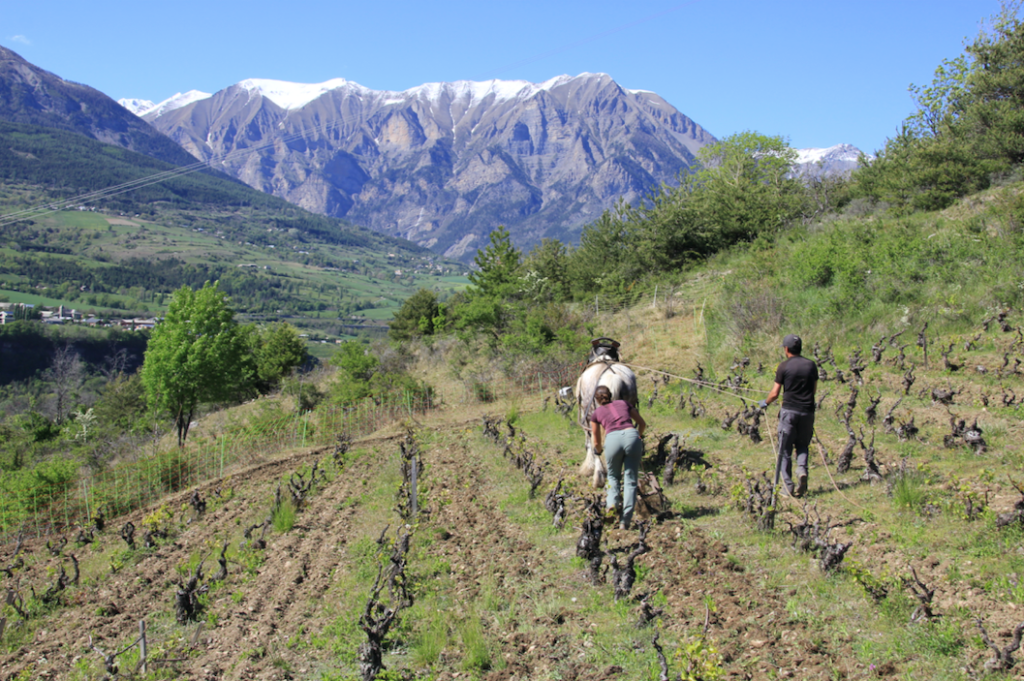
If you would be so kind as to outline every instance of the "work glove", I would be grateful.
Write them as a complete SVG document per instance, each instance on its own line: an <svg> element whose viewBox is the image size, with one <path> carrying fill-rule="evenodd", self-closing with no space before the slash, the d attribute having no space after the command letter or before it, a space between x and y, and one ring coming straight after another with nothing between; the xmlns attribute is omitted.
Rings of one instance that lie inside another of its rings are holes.
<svg viewBox="0 0 1024 681"><path fill-rule="evenodd" d="M758 404L759 407L763 410L767 409L768 404L766 400L762 399Z"/></svg>

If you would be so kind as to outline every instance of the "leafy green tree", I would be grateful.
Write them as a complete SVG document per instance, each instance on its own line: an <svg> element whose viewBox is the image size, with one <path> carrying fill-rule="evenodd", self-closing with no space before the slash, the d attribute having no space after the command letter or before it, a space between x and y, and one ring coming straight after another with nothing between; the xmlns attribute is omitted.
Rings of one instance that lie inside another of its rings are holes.
<svg viewBox="0 0 1024 681"><path fill-rule="evenodd" d="M308 356L305 343L294 326L286 323L273 323L268 325L243 327L243 335L249 347L249 359L256 365L250 369L254 377L254 389L261 394L265 394L277 388L283 379L289 375L292 370L304 364Z"/></svg>
<svg viewBox="0 0 1024 681"><path fill-rule="evenodd" d="M899 213L908 207L917 191L918 184L914 171L919 159L919 150L924 143L921 137L917 136L910 125L904 125L899 134L886 141L885 148L872 159L861 157L860 167L856 172L857 192L877 202L881 202L894 207Z"/></svg>
<svg viewBox="0 0 1024 681"><path fill-rule="evenodd" d="M747 241L765 233L777 230L796 217L801 207L802 189L798 180L790 176L797 154L783 138L745 131L704 147L698 153L700 168L684 183L690 191L692 223L696 238L688 245L706 254L741 241Z"/></svg>
<svg viewBox="0 0 1024 681"><path fill-rule="evenodd" d="M346 342L331 356L329 363L338 368L350 378L361 381L368 381L375 372L380 363L379 359L371 352L367 346L357 342Z"/></svg>
<svg viewBox="0 0 1024 681"><path fill-rule="evenodd" d="M952 60L944 60L935 70L932 83L927 86L909 85L909 90L918 107L917 111L909 117L906 122L912 133L917 137L938 136L948 126L951 118L956 118L959 114L958 108L966 93L968 75L970 66L966 56L962 55Z"/></svg>
<svg viewBox="0 0 1024 681"><path fill-rule="evenodd" d="M1021 1L1002 4L1002 10L993 20L990 28L965 47L964 55L940 63L929 86L909 86L919 109L907 119L899 135L886 143L885 149L855 174L857 189L869 198L890 204L894 213L945 208L960 197L987 188L992 173L1024 163L1024 26L1018 18Z"/></svg>
<svg viewBox="0 0 1024 681"><path fill-rule="evenodd" d="M146 393L139 372L128 376L118 373L102 388L99 398L93 408L97 427L102 430L110 430L116 432L138 432L146 428L149 422L146 417L147 407Z"/></svg>
<svg viewBox="0 0 1024 681"><path fill-rule="evenodd" d="M150 406L170 414L175 422L179 446L183 446L192 420L201 404L236 399L252 379L250 365L242 360L245 344L225 295L219 290L218 285L207 282L198 292L185 285L173 294L165 319L153 330L145 355L141 376Z"/></svg>
<svg viewBox="0 0 1024 681"><path fill-rule="evenodd" d="M1014 166L1024 161L1024 24L1018 18L1021 2L1003 3L1001 12L995 17L990 31L983 31L965 50L971 61L966 74L966 86L957 95L957 127L965 128L968 135L975 138L977 151L982 158L1003 160Z"/></svg>
<svg viewBox="0 0 1024 681"><path fill-rule="evenodd" d="M569 255L568 270L574 297L581 298L592 295L596 292L618 289L644 275L643 265L646 255L640 253L634 242L634 235L640 229L639 220L628 204L621 199L613 209L604 211L598 220L585 227L581 234L579 246ZM652 262L648 269L655 268Z"/></svg>
<svg viewBox="0 0 1024 681"><path fill-rule="evenodd" d="M434 321L440 310L437 296L434 292L422 287L418 292L406 300L403 305L395 314L389 326L389 337L396 341L406 341L416 337L433 335L435 331Z"/></svg>

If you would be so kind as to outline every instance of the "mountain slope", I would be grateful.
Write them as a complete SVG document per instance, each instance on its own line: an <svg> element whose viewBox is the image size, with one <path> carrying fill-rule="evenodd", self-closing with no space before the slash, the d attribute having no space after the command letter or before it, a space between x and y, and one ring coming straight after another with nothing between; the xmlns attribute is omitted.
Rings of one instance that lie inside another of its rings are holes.
<svg viewBox="0 0 1024 681"><path fill-rule="evenodd" d="M332 218L314 214L219 174L191 173L100 200L81 200L76 197L172 171L175 167L141 154L91 140L77 133L0 121L0 285L5 291L54 299L81 310L155 312L165 304L164 296L183 285L200 286L206 280L220 280L241 313L279 315L307 328L322 314L336 325L363 310L380 309L379 320L423 285L441 291L452 283L439 277L451 269L422 247ZM69 205L70 211L52 212L52 204ZM17 298L17 302L52 303L34 298Z"/></svg>
<svg viewBox="0 0 1024 681"><path fill-rule="evenodd" d="M156 131L111 98L88 86L64 80L58 76L33 65L11 50L0 46L0 120L59 129L78 133L99 141L142 153L175 165L187 165L195 161L164 135Z"/></svg>
<svg viewBox="0 0 1024 681"><path fill-rule="evenodd" d="M573 242L582 226L620 199L635 200L660 182L671 182L691 165L697 150L714 138L654 93L625 90L605 74L584 74L577 77L562 76L540 84L501 81L428 84L402 92L375 91L342 79L311 85L251 79L179 107L169 99L144 116L193 154L252 186L284 198L311 211L344 217L386 233L402 236L450 256L468 258L498 224L508 225L518 246L527 246L549 236Z"/></svg>

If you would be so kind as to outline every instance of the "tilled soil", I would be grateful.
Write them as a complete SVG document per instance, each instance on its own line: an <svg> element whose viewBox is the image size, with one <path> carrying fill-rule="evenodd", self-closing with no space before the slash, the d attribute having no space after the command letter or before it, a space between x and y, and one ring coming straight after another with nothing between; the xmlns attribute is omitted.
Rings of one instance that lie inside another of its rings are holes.
<svg viewBox="0 0 1024 681"><path fill-rule="evenodd" d="M310 450L231 476L233 496L191 523L136 564L112 573L103 560L122 544L116 530L129 519L138 527L152 508L112 521L95 545L65 550L64 558L49 555L43 538L27 540L20 554L27 565L4 577L4 587L27 598L32 590L41 595L72 551L83 564L83 583L64 592L63 601L20 645L0 656L0 678L70 679L87 659L93 670L76 678L98 678L94 645L109 653L131 641L142 618L150 621L151 659L172 658L176 678L220 680L318 678L323 670L342 668L325 650L289 643L325 629L337 614L329 605L340 569L353 560L347 546L370 525L378 532L397 520L392 512L371 518L358 501L391 453L356 456L310 498L289 533L269 533L264 562L250 579L233 563L225 584L211 594L208 610L217 614L213 626L178 625L173 618L173 595L180 578L178 568L197 555L206 555L205 574L213 574L222 542L238 542L243 528L265 517L277 485L302 466L331 455L327 450ZM479 608L488 598L503 603L505 617L484 617L484 627L503 663L480 675L490 681L555 678L593 681L627 678L624 668L597 654L588 632L597 627L585 605L595 593L613 607L611 584L591 585L582 567L571 569L581 517L577 501L567 529L544 534L501 508L493 479L478 458L491 457L494 470L508 472L500 484L515 484L519 472L477 434L456 426L423 454L430 499L417 532L432 532L435 539L425 550L451 568L453 620L462 617L459 608ZM768 588L758 567L690 518L670 513L652 526L646 539L651 550L636 560L645 577L626 601L633 617L642 594L662 594L665 602L658 627L663 640L690 640L704 629L721 653L729 678L839 678L898 675L900 661L883 661L874 669L859 663L849 640L825 639L787 614L787 600L795 594L787 588ZM936 603L992 614L992 636L1005 636L1015 622L984 593L954 595L938 590ZM431 679L469 678L454 644L442 651ZM605 552L623 557L637 540L636 532L607 528L603 545ZM864 546L860 558L896 564L907 559L881 546ZM656 665L652 627L635 636L637 651ZM918 562L922 580L938 584L944 565ZM361 443L357 447L391 452L398 448L397 437ZM163 501L170 510L186 507L190 489ZM199 490L209 500L222 481L213 481ZM843 534L861 541L864 532L854 524ZM12 564L12 547L6 547L0 566ZM159 646L173 640L184 641L168 652ZM14 617L9 617L7 638L16 635ZM708 502L719 508L729 502L722 496ZM667 650L674 677L679 661ZM977 669L986 656L971 651ZM541 497L521 503L543 505Z"/></svg>

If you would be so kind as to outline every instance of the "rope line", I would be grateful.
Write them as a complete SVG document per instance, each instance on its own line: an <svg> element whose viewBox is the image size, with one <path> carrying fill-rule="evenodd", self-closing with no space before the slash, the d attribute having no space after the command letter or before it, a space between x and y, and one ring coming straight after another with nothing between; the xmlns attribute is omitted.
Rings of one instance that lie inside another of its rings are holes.
<svg viewBox="0 0 1024 681"><path fill-rule="evenodd" d="M676 375L664 371L623 362L619 362L626 366L641 370L650 371L672 377L686 382L693 383L717 392L735 397L745 401L754 402L755 400L717 388L707 382ZM748 392L763 393L764 391L759 389L737 387L732 390L740 390Z"/></svg>
<svg viewBox="0 0 1024 681"><path fill-rule="evenodd" d="M867 511L867 509L848 498L839 488L832 475L824 456L824 451L822 447L819 447L819 453L821 457L823 465L835 490L846 502L863 511Z"/></svg>
<svg viewBox="0 0 1024 681"><path fill-rule="evenodd" d="M669 373L664 371L621 362L632 368L659 373L687 382L694 383L698 385L723 394L738 398L746 402L752 402L752 399L716 388L707 384L706 382ZM836 492L849 504L863 511L868 510L853 501L843 493L836 482L825 459L823 451L819 451L823 466ZM769 424L767 430L771 447L776 456L776 469L778 472L779 460L782 454L776 448ZM733 388L737 390L742 390L750 392L763 392L752 388ZM773 489L773 506L775 493ZM774 486L778 485L777 479Z"/></svg>

